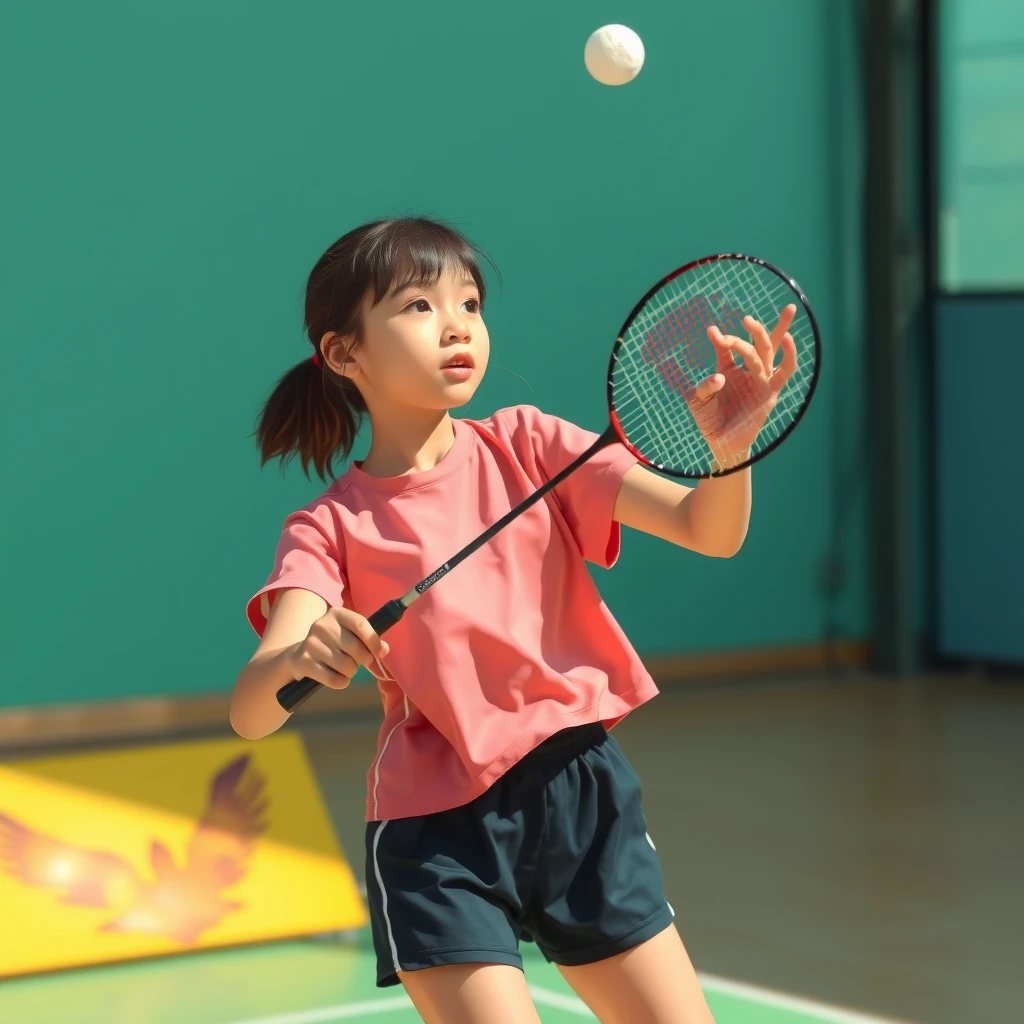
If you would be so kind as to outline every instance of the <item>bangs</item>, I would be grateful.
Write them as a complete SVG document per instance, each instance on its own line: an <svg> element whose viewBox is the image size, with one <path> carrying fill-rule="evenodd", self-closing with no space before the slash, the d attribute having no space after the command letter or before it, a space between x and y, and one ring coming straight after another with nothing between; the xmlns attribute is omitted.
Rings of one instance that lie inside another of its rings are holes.
<svg viewBox="0 0 1024 1024"><path fill-rule="evenodd" d="M374 306L388 295L412 286L431 287L447 272L463 273L474 281L478 289L482 306L485 299L486 286L476 248L456 231L434 222L417 218L381 222L354 255L354 263L365 270L367 290L372 291Z"/></svg>

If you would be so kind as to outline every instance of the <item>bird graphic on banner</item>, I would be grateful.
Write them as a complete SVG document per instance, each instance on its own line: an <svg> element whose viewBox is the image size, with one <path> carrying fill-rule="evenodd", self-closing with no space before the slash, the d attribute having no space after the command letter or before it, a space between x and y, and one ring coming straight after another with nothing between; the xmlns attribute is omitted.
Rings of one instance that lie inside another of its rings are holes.
<svg viewBox="0 0 1024 1024"><path fill-rule="evenodd" d="M0 868L27 885L57 890L61 902L72 907L111 909L112 914L99 931L117 933L140 933L166 937L184 945L194 944L201 935L244 904L224 898L222 892L246 876L246 862L265 826L262 816L268 803L264 795L265 778L250 765L250 757L244 754L228 763L212 780L206 808L187 844L183 864L176 864L169 849L155 838L150 845L151 880L144 877L123 858L110 851L83 848L39 832L0 811Z"/></svg>

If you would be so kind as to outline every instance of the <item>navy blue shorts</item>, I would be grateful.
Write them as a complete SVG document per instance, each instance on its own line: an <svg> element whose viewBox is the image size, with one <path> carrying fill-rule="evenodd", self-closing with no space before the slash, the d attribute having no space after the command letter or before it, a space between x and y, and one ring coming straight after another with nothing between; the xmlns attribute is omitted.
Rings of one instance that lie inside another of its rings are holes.
<svg viewBox="0 0 1024 1024"><path fill-rule="evenodd" d="M669 927L674 913L664 897L661 868L644 820L639 779L603 725L572 727L544 741L476 799L461 807L430 815L367 823L367 891L377 963L377 986L398 984L397 973L456 963L496 963L522 967L519 940L534 941L548 960L565 967L593 963L634 947Z"/></svg>

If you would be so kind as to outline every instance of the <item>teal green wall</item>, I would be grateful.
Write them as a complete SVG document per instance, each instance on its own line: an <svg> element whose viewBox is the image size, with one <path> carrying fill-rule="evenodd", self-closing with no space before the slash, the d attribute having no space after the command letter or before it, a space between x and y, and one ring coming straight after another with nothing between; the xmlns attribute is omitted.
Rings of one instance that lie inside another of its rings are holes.
<svg viewBox="0 0 1024 1024"><path fill-rule="evenodd" d="M665 271L709 251L746 250L770 258L798 277L814 303L824 331L825 371L816 403L790 442L756 469L754 519L745 549L731 562L707 560L633 534L615 571L598 574L604 594L642 652L816 641L827 629L859 636L866 623L859 408L861 382L855 200L858 176L853 69L843 5L811 0L738 0L698 6L657 0L478 3L196 2L72 4L5 5L0 17L0 86L8 99L3 141L2 260L3 600L2 703L9 705L227 689L254 644L242 607L267 574L282 519L319 490L296 469L260 471L250 434L259 403L279 373L309 352L301 333L301 288L311 264L334 237L367 218L416 210L453 220L493 254L504 277L488 308L495 364L468 414L526 401L599 430L605 422L603 380L608 345L634 300ZM648 57L642 76L625 89L601 88L583 72L582 47L591 29L624 20L644 36ZM819 584L837 507L851 510L836 541L849 581L827 615Z"/></svg>

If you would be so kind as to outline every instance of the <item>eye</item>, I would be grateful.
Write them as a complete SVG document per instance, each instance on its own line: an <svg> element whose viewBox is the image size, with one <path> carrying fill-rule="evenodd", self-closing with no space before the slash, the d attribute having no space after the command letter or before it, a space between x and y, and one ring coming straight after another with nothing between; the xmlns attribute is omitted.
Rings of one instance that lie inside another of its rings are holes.
<svg viewBox="0 0 1024 1024"><path fill-rule="evenodd" d="M415 300L407 306L405 311L409 312L410 311L422 313L430 312L430 307L429 302L425 299L419 299Z"/></svg>
<svg viewBox="0 0 1024 1024"><path fill-rule="evenodd" d="M467 299L463 305L469 313L475 314L480 312L481 308L480 302L477 298Z"/></svg>

